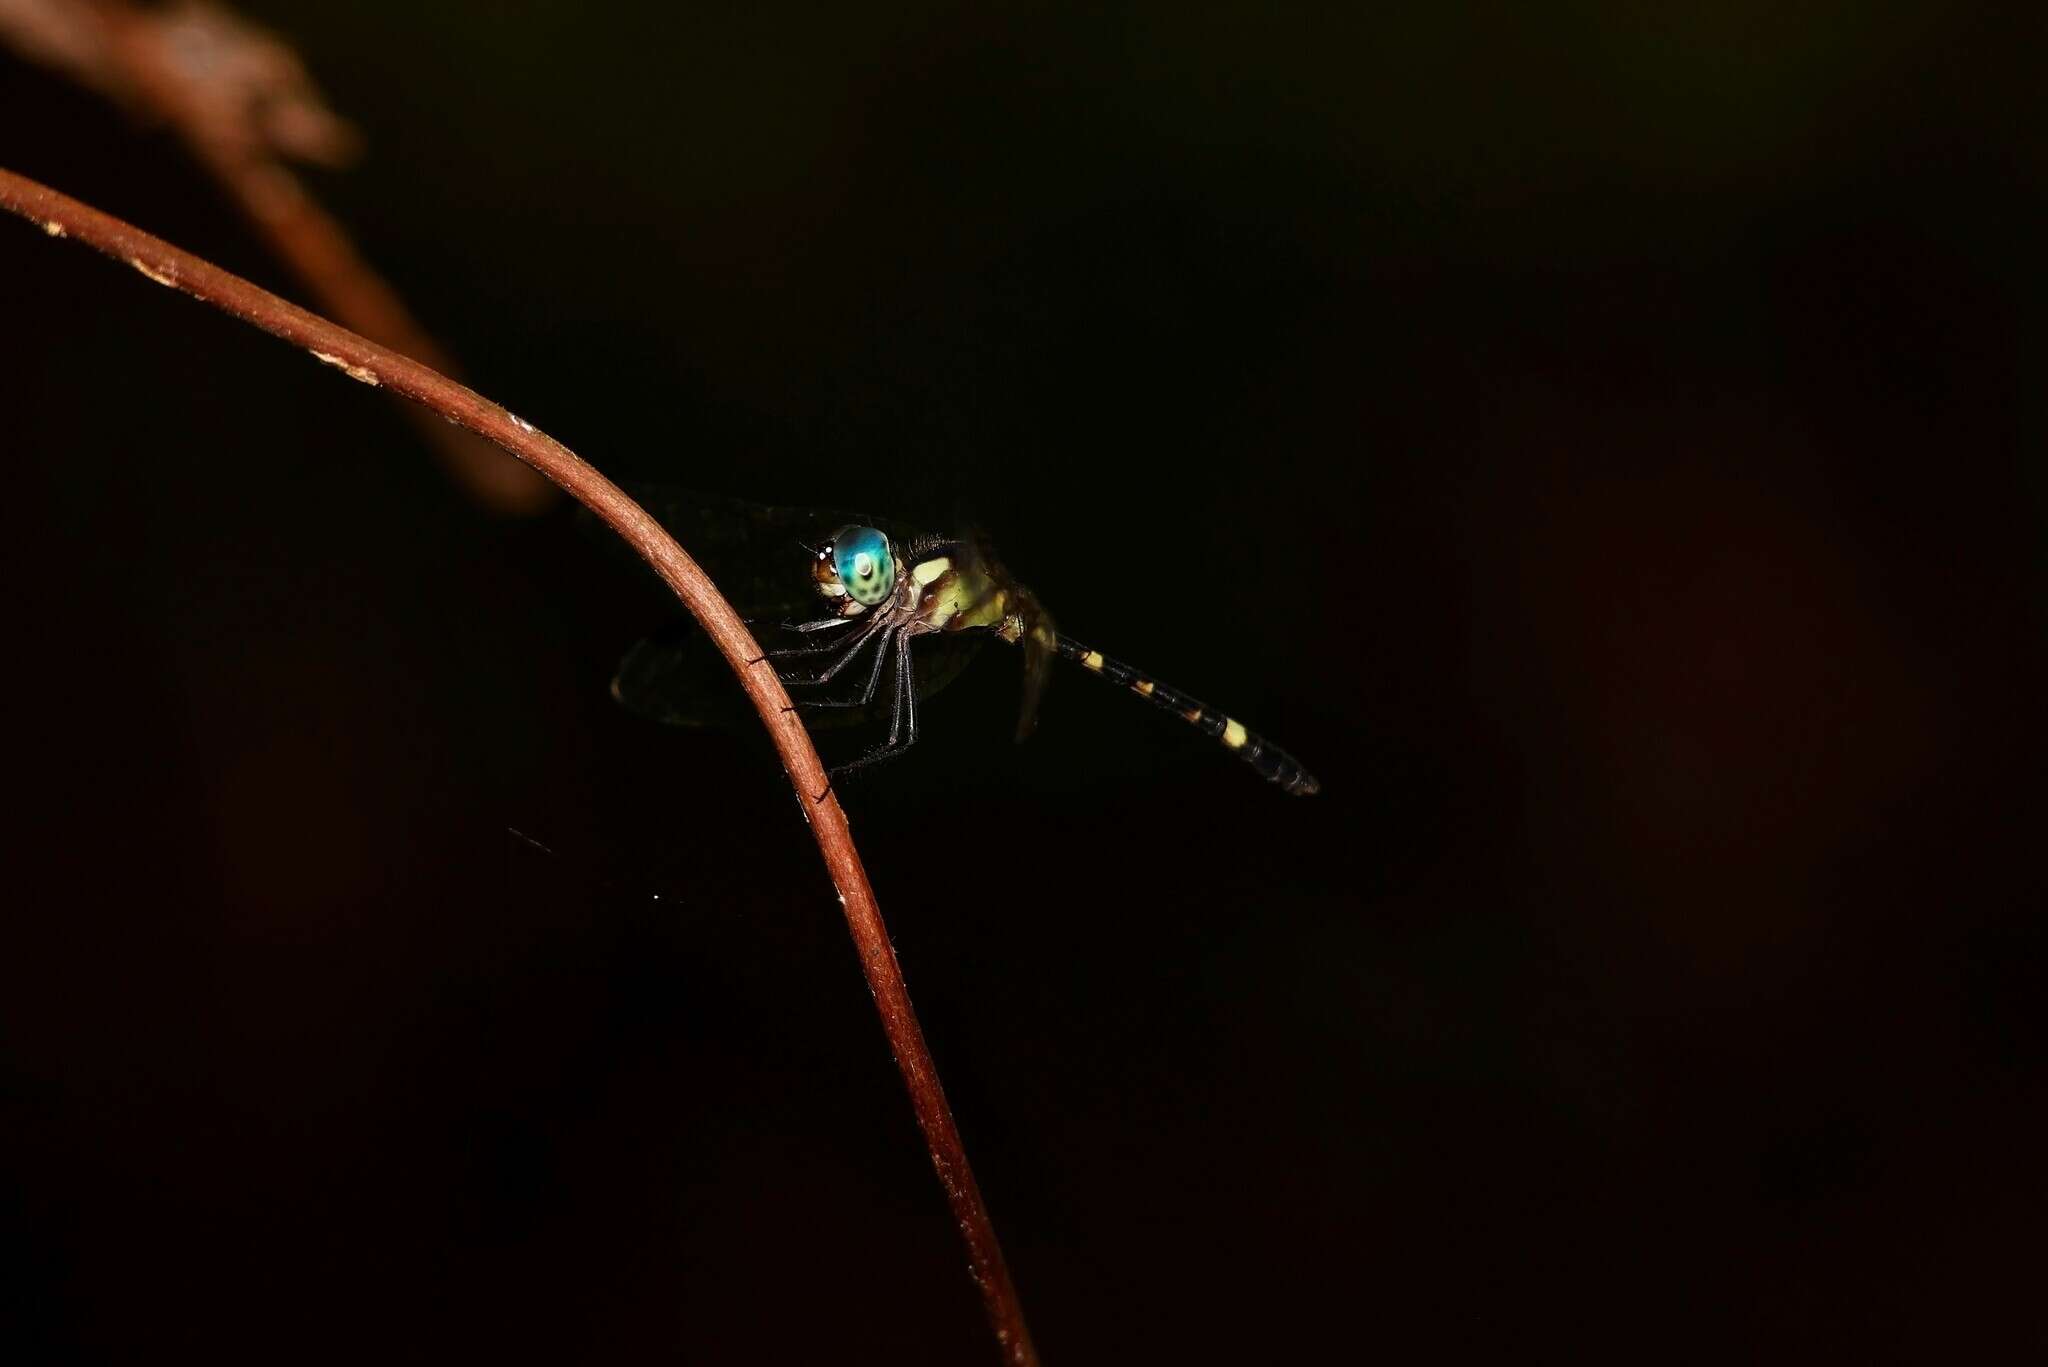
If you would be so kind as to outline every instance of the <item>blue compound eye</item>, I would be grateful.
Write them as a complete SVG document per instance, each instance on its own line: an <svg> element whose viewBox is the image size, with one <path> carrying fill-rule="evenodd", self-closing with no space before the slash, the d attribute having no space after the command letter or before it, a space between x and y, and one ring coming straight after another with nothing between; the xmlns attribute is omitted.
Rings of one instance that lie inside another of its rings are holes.
<svg viewBox="0 0 2048 1367"><path fill-rule="evenodd" d="M853 600L865 606L874 606L885 600L894 588L895 562L887 537L873 527L848 526L833 538L832 551L834 568L840 580Z"/></svg>

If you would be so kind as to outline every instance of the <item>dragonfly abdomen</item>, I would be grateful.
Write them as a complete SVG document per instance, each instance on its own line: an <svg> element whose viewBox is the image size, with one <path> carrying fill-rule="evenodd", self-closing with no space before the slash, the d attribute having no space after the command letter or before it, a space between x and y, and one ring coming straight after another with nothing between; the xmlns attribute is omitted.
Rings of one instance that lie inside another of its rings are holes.
<svg viewBox="0 0 2048 1367"><path fill-rule="evenodd" d="M1054 633L1056 652L1181 718L1250 764L1260 775L1294 795L1312 795L1319 791L1319 783L1290 754L1229 716L1063 634Z"/></svg>

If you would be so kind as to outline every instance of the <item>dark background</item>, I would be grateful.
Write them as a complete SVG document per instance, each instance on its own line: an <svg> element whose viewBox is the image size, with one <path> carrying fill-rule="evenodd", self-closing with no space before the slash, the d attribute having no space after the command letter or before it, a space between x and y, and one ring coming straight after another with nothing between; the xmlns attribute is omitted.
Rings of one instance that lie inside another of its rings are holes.
<svg viewBox="0 0 2048 1367"><path fill-rule="evenodd" d="M2044 1178L2043 530L2041 23L2023 6L1724 3L1691 15L1623 3L1337 7L264 4L241 7L289 36L369 153L318 191L484 390L615 472L912 516L970 507L1071 631L1266 729L1321 776L1323 796L1291 800L1174 722L1066 669L1029 744L1009 744L1017 664L997 647L929 708L923 746L844 795L1041 1345L1052 1363L1647 1353L1662 1359L1951 1356L2039 1347ZM85 251L0 222L8 614L8 911L0 937L0 1308L13 1361L991 1361L978 1304L811 841L772 756L749 735L659 732L613 710L604 688L619 652L667 615L657 591L560 516L507 525L467 504L386 398ZM0 64L0 160L288 293L297 292L172 139L11 58Z"/></svg>

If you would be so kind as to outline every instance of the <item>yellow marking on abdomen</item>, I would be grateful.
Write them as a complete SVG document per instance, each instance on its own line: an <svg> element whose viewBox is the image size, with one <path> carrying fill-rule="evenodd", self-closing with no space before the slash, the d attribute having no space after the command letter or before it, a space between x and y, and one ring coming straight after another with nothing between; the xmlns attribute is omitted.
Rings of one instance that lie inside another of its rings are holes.
<svg viewBox="0 0 2048 1367"><path fill-rule="evenodd" d="M1091 650L1080 659L1079 663L1090 670L1099 672L1104 666L1104 658L1100 652Z"/></svg>
<svg viewBox="0 0 2048 1367"><path fill-rule="evenodd" d="M949 557L940 556L919 563L912 568L912 578L920 586L928 585L948 571L951 567Z"/></svg>
<svg viewBox="0 0 2048 1367"><path fill-rule="evenodd" d="M1234 719L1227 719L1225 728L1221 738L1223 745L1234 750L1243 747L1247 740L1248 733L1243 725Z"/></svg>
<svg viewBox="0 0 2048 1367"><path fill-rule="evenodd" d="M1154 691L1155 686L1151 680L1140 679L1133 683L1132 688L1142 696L1151 697Z"/></svg>

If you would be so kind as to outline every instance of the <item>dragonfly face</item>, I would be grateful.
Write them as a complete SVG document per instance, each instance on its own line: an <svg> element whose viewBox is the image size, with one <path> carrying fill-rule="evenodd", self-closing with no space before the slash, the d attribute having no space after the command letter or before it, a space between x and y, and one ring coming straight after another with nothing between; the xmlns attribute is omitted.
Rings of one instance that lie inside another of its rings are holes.
<svg viewBox="0 0 2048 1367"><path fill-rule="evenodd" d="M896 586L898 568L894 550L886 534L871 526L850 525L840 529L828 545L817 550L812 573L820 594L837 603L840 616L851 616L887 601Z"/></svg>

